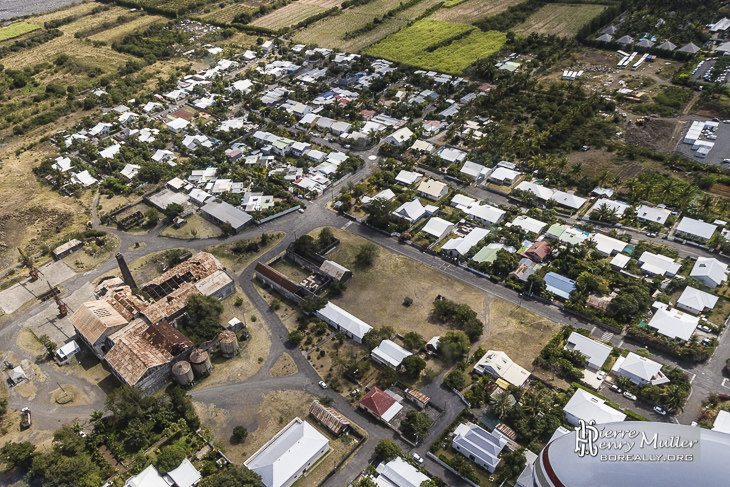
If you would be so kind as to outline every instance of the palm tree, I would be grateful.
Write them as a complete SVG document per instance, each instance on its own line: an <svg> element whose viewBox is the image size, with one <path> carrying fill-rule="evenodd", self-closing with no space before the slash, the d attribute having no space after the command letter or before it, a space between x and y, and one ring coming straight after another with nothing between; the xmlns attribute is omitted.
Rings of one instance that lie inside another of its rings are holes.
<svg viewBox="0 0 730 487"><path fill-rule="evenodd" d="M687 389L682 388L675 384L671 384L666 386L662 397L665 406L670 410L675 410L682 413L684 406L688 393Z"/></svg>
<svg viewBox="0 0 730 487"><path fill-rule="evenodd" d="M561 157L555 164L556 167L558 171L558 174L562 174L563 171L568 164L568 162L567 158L563 157Z"/></svg>
<svg viewBox="0 0 730 487"><path fill-rule="evenodd" d="M596 179L596 185L599 186L604 187L608 181L612 180L612 175L608 170L604 170Z"/></svg>
<svg viewBox="0 0 730 487"><path fill-rule="evenodd" d="M701 212L705 213L709 213L714 205L714 199L710 194L706 194L699 200L699 204L698 208Z"/></svg>
<svg viewBox="0 0 730 487"><path fill-rule="evenodd" d="M506 391L502 391L490 397L489 402L490 407L493 413L497 414L500 420L505 413L509 410L512 405L512 399L510 394Z"/></svg>
<svg viewBox="0 0 730 487"><path fill-rule="evenodd" d="M676 196L678 189L678 185L676 180L670 177L665 179L659 186L659 195L662 199L667 201L671 200Z"/></svg>
<svg viewBox="0 0 730 487"><path fill-rule="evenodd" d="M572 177L577 178L581 175L583 167L583 163L579 162L575 162L571 167L569 174Z"/></svg>

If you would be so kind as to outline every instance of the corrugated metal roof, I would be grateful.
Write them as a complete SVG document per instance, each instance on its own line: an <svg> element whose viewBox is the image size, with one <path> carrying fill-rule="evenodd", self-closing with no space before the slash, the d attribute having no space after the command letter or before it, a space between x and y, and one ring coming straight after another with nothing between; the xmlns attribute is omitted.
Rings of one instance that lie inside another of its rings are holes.
<svg viewBox="0 0 730 487"><path fill-rule="evenodd" d="M167 319L174 315L187 306L188 298L192 295L201 294L194 284L189 282L183 282L180 287L147 307L142 314L152 323L156 323L163 319Z"/></svg>
<svg viewBox="0 0 730 487"><path fill-rule="evenodd" d="M81 335L90 343L95 343L104 333L109 328L126 324L129 321L123 317L111 304L105 301L93 301L85 303L76 310L70 319L72 324L80 335Z"/></svg>
<svg viewBox="0 0 730 487"><path fill-rule="evenodd" d="M275 283L291 293L296 293L299 287L298 284L292 281L286 276L275 269L262 262L258 262L255 268L255 272Z"/></svg>
<svg viewBox="0 0 730 487"><path fill-rule="evenodd" d="M204 295L209 296L224 287L232 283L232 279L222 270L219 270L195 283L195 287Z"/></svg>
<svg viewBox="0 0 730 487"><path fill-rule="evenodd" d="M340 434L346 426L350 424L350 421L334 409L325 407L316 400L311 404L309 413L322 424L334 433L336 434Z"/></svg>

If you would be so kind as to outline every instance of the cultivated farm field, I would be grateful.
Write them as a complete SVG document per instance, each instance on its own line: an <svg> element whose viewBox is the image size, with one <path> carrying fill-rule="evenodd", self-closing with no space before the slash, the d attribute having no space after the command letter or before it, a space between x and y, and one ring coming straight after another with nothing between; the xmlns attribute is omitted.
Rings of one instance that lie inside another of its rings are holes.
<svg viewBox="0 0 730 487"><path fill-rule="evenodd" d="M212 11L198 16L202 19L225 23L232 23L236 16L247 11L253 11L262 5L272 3L273 0L243 0L245 1L237 2L226 6L218 10L216 5L212 5L208 8Z"/></svg>
<svg viewBox="0 0 730 487"><path fill-rule="evenodd" d="M450 22L463 23L472 23L486 17L498 14L512 6L520 3L524 0L475 0L457 1L453 0L450 2L446 2L443 7L433 14L431 18Z"/></svg>
<svg viewBox="0 0 730 487"><path fill-rule="evenodd" d="M342 3L342 0L298 0L253 21L250 25L276 30L294 25L312 16L338 6Z"/></svg>
<svg viewBox="0 0 730 487"><path fill-rule="evenodd" d="M23 22L16 22L0 29L0 42L17 37L40 28L40 26Z"/></svg>
<svg viewBox="0 0 730 487"><path fill-rule="evenodd" d="M121 40L128 35L134 32L143 31L153 24L159 21L167 21L164 17L152 15L143 15L131 21L107 30L102 31L89 37L91 40L102 41L106 42L110 44Z"/></svg>
<svg viewBox="0 0 730 487"><path fill-rule="evenodd" d="M483 32L471 25L445 22L431 19L424 19L368 48L364 52L370 55L419 67L454 74L458 74L477 60L476 56L486 57L499 50L506 42L506 34L497 31Z"/></svg>
<svg viewBox="0 0 730 487"><path fill-rule="evenodd" d="M532 15L523 23L515 27L515 32L523 34L537 33L542 34L552 34L564 37L572 37L587 23L603 11L607 6L595 4L548 4L540 9Z"/></svg>
<svg viewBox="0 0 730 487"><path fill-rule="evenodd" d="M426 10L439 3L440 0L424 0L377 25L375 29L353 38L345 39L346 34L360 29L377 17L400 5L399 0L376 0L365 5L346 9L341 15L330 17L314 23L294 36L294 41L306 44L316 44L321 47L336 48L351 52L356 52L371 44L404 27L411 21L419 16Z"/></svg>

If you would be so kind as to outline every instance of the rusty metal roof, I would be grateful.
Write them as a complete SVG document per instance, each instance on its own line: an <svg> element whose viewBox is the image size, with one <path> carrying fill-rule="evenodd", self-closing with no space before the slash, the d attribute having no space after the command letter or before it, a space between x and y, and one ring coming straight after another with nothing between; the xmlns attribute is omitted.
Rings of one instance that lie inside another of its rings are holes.
<svg viewBox="0 0 730 487"><path fill-rule="evenodd" d="M151 303L142 313L151 323L156 323L164 319L168 319L186 307L188 299L191 295L201 294L192 282L183 282L180 287L164 297L155 302Z"/></svg>
<svg viewBox="0 0 730 487"><path fill-rule="evenodd" d="M83 246L82 242L77 239L71 239L71 240L59 246L53 250L54 256L65 252L78 246Z"/></svg>
<svg viewBox="0 0 730 487"><path fill-rule="evenodd" d="M299 286L282 273L262 262L258 262L256 265L255 270L259 274L292 293L296 293Z"/></svg>
<svg viewBox="0 0 730 487"><path fill-rule="evenodd" d="M85 303L78 308L70 318L72 324L79 334L83 336L89 343L95 343L105 332L109 328L127 324L128 320L121 314L107 301L93 301Z"/></svg>
<svg viewBox="0 0 730 487"><path fill-rule="evenodd" d="M212 254L205 252L199 252L191 257L187 260L172 268L147 283L144 287L151 285L161 285L173 278L181 278L191 276L194 282L209 276L215 272L224 269L222 265Z"/></svg>
<svg viewBox="0 0 730 487"><path fill-rule="evenodd" d="M422 392L415 389L407 389L406 394L412 397L418 401L424 404L426 404L430 401L430 397L427 396L423 393Z"/></svg>
<svg viewBox="0 0 730 487"><path fill-rule="evenodd" d="M195 283L196 288L204 295L209 296L213 294L217 291L232 283L232 280L224 270L218 270Z"/></svg>
<svg viewBox="0 0 730 487"><path fill-rule="evenodd" d="M336 410L332 408L325 407L315 399L310 406L309 413L322 424L336 434L341 433L345 426L350 425L350 421Z"/></svg>
<svg viewBox="0 0 730 487"><path fill-rule="evenodd" d="M109 366L114 369L124 382L131 386L136 385L144 376L149 369L169 363L175 356L194 344L184 335L164 321L151 326L142 319L137 319L121 330L109 337L114 344L105 357Z"/></svg>

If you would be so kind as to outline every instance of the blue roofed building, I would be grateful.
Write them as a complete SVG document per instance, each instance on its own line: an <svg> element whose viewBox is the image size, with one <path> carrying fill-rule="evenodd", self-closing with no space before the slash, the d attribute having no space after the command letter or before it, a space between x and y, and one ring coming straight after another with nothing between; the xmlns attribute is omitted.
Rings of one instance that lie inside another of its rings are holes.
<svg viewBox="0 0 730 487"><path fill-rule="evenodd" d="M553 272L550 272L545 275L544 279L546 284L546 289L554 295L566 300L570 298L570 294L576 289L576 283L575 281Z"/></svg>

